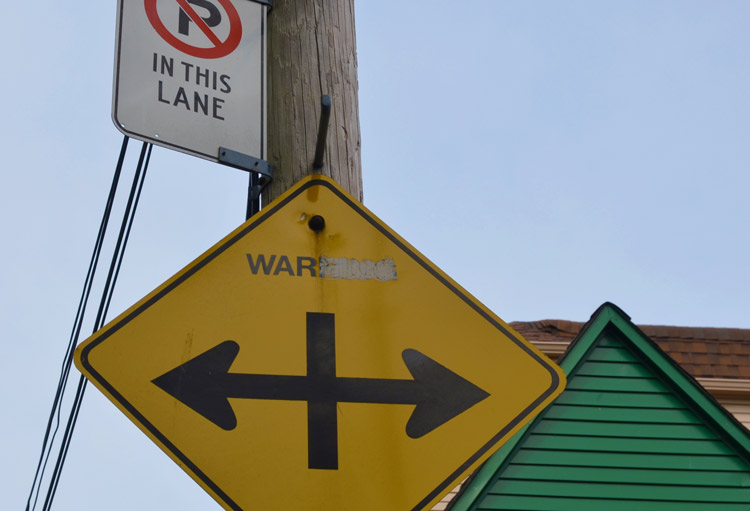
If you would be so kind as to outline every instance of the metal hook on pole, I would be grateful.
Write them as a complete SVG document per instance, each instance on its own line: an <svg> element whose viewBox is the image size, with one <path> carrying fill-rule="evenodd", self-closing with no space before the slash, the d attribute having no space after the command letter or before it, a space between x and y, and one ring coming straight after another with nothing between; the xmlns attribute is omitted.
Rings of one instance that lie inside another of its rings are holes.
<svg viewBox="0 0 750 511"><path fill-rule="evenodd" d="M321 112L315 154L313 164L313 170L319 170L323 165L323 161L325 153L326 142L331 110L332 106L331 97L327 95L323 95L321 99Z"/></svg>

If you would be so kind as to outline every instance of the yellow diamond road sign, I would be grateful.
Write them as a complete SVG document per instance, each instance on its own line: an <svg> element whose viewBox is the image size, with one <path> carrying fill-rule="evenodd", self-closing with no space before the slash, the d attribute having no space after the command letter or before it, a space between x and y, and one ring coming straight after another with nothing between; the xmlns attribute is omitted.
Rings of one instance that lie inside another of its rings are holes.
<svg viewBox="0 0 750 511"><path fill-rule="evenodd" d="M79 369L159 446L225 508L233 510L415 510L428 509L561 392L565 381L561 370L332 181L319 175L302 181L85 342L75 352Z"/></svg>

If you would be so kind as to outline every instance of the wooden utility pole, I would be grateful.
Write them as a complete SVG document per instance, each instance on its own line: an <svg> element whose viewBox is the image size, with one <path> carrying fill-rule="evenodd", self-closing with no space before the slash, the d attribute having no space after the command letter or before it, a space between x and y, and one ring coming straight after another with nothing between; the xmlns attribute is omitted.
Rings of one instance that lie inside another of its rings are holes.
<svg viewBox="0 0 750 511"><path fill-rule="evenodd" d="M274 179L264 192L263 203L267 204L304 176L314 173L321 173L331 177L361 201L362 193L357 67L354 12L354 0L274 0L268 19L268 157L274 168ZM332 109L327 137L325 159L321 169L313 171L313 165L323 94L332 98Z"/></svg>

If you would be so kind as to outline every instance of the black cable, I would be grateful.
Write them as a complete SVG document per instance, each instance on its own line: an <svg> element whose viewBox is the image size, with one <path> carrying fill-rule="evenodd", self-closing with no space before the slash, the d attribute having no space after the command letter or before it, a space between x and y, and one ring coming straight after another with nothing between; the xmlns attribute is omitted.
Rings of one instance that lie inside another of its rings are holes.
<svg viewBox="0 0 750 511"><path fill-rule="evenodd" d="M149 143L143 146L139 160L137 172L138 174L142 165L144 167L138 183L134 202L130 217L128 219L127 227L124 238L122 249L122 254L124 254L129 238L132 226L142 190L149 164L153 145ZM116 268L112 284L112 289L114 289L120 271L122 259L121 255ZM103 317L107 316L113 293L110 294L103 313ZM102 324L99 328L104 325Z"/></svg>
<svg viewBox="0 0 750 511"><path fill-rule="evenodd" d="M100 302L92 333L100 329L104 324L126 248L147 170L151 152L151 144L144 142L141 151L122 221ZM42 511L48 511L51 507L59 482L79 413L87 384L86 378L81 375L61 444L60 449Z"/></svg>
<svg viewBox="0 0 750 511"><path fill-rule="evenodd" d="M87 380L82 374L79 379L78 385L71 410L61 443L60 449L45 500L42 509L44 511L50 509L58 484L65 458L67 454L74 425L80 410L80 406Z"/></svg>
<svg viewBox="0 0 750 511"><path fill-rule="evenodd" d="M61 406L63 400L73 358L73 353L79 337L98 262L122 169L129 139L126 135L123 140L118 160L107 200L87 272L73 327L61 368L61 373L46 428L40 455L26 506L26 511L32 511L36 506L45 470L59 426Z"/></svg>
<svg viewBox="0 0 750 511"><path fill-rule="evenodd" d="M115 269L113 275L111 266L103 297L106 302L103 312L100 305L100 315L95 323L93 331L95 332L103 326L111 301L129 237L151 155L152 145L144 143L140 156L119 236L112 263ZM85 391L88 383L85 377L81 375L68 422L62 442L60 455L53 474L53 482L50 486L43 510L50 509L58 486L61 473L70 445L73 431L75 427ZM135 191L135 199L132 198ZM119 246L122 240L121 249Z"/></svg>

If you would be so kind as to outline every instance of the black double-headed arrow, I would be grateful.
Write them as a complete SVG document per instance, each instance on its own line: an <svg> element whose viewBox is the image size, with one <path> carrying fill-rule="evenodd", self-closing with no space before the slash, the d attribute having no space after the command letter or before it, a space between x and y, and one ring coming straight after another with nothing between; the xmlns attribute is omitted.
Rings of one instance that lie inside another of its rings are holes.
<svg viewBox="0 0 750 511"><path fill-rule="evenodd" d="M334 314L307 313L307 376L229 373L229 369L239 352L240 346L232 340L225 341L152 381L156 385L221 428L231 430L237 426L236 416L228 399L232 398L306 401L308 405L308 468L321 469L338 469L337 414L336 405L340 402L416 405L406 425L406 432L409 437L418 438L447 422L489 396L488 393L416 350L407 348L401 355L414 379L387 379L335 377L335 351Z"/></svg>

